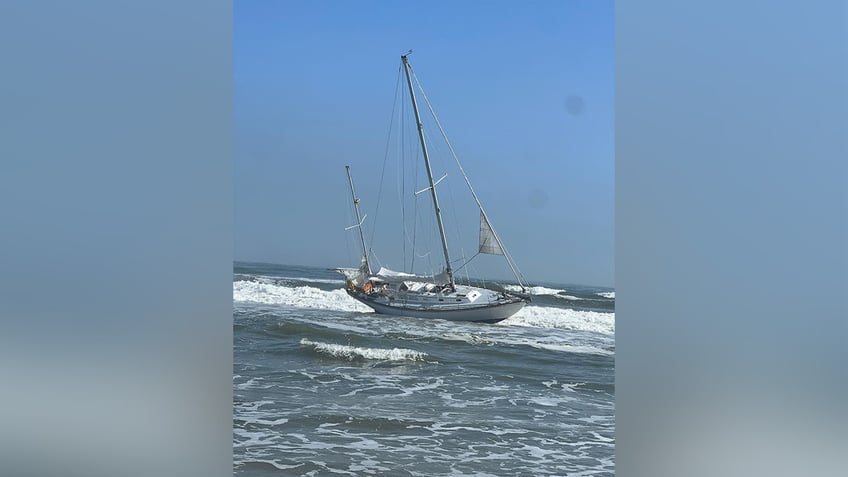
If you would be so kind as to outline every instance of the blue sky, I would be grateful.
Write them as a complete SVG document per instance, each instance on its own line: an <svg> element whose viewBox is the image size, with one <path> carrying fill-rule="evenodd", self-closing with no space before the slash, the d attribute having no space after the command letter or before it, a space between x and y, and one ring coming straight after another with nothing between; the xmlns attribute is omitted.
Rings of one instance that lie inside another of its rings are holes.
<svg viewBox="0 0 848 477"><path fill-rule="evenodd" d="M374 215L393 104L400 55L413 48L410 60L497 231L529 281L613 286L614 277L614 76L613 1L590 0L534 2L356 2L240 1L234 3L234 259L332 267L356 265L355 232L342 230L351 223L344 166L350 163L369 227L377 224L373 245L383 265L403 269L399 216L396 173L387 169L379 215ZM456 206L444 204L453 258L474 249L478 219L459 175L449 162L434 158L434 175L448 174L439 198L456 198ZM510 277L509 270L499 257L475 258L473 272L489 277ZM429 127L430 138L437 139L437 132Z"/></svg>

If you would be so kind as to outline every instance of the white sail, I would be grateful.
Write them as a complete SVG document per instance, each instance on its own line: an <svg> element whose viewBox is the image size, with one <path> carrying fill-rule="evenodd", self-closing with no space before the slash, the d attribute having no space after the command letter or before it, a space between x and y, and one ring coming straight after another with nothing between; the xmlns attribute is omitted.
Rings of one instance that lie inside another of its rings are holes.
<svg viewBox="0 0 848 477"><path fill-rule="evenodd" d="M482 253L496 255L505 255L503 250L494 235L492 228L482 210L481 209L480 218L480 227L479 252Z"/></svg>

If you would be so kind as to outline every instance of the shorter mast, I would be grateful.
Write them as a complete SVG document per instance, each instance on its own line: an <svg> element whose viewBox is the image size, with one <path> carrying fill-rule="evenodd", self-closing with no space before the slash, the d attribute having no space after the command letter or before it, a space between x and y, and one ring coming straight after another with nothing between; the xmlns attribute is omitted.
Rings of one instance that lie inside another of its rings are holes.
<svg viewBox="0 0 848 477"><path fill-rule="evenodd" d="M361 241L362 251L369 277L372 273L368 259L366 245L362 228L363 218L361 218L359 208L359 198L356 197L355 191L350 171L350 166L346 165L345 167L353 200L357 223L354 227L358 227Z"/></svg>
<svg viewBox="0 0 848 477"><path fill-rule="evenodd" d="M445 259L446 273L450 282L451 288L456 289L446 238L434 181L424 136L423 126L418 109L413 86L410 75L411 66L408 62L407 55L400 56L403 63L417 126L418 133L421 145L432 197L434 207Z"/></svg>

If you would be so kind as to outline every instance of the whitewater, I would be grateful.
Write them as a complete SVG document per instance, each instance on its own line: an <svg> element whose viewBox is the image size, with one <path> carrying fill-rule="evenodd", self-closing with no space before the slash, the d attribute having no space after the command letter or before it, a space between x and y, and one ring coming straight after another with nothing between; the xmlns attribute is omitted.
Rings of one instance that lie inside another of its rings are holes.
<svg viewBox="0 0 848 477"><path fill-rule="evenodd" d="M615 321L614 290L569 284L539 283L528 289L533 301L517 314L497 324L460 323L380 315L345 294L341 277L326 269L265 264L236 263L234 269L233 291L234 313L234 472L239 475L293 474L298 475L344 474L349 475L614 475L614 389Z"/></svg>

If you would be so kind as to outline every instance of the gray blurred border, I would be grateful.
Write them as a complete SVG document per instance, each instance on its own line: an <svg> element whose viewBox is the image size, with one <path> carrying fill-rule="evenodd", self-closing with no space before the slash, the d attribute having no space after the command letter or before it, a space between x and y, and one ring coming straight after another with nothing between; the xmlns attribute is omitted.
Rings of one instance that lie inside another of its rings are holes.
<svg viewBox="0 0 848 477"><path fill-rule="evenodd" d="M4 63L0 100L0 374L0 475L218 475L231 473L231 2L66 3L55 2L0 4L0 57ZM766 2L744 3L619 2L617 9L617 191L617 472L621 475L802 475L838 473L838 452L846 448L846 281L848 123L846 3L810 1L799 7Z"/></svg>
<svg viewBox="0 0 848 477"><path fill-rule="evenodd" d="M848 326L848 109L848 5L844 2L616 2L616 322L617 473L624 476L737 475L836 475L846 444L846 330Z"/></svg>
<svg viewBox="0 0 848 477"><path fill-rule="evenodd" d="M161 2L101 2L2 2L0 9L0 271L0 475L112 476L117 475L232 475L232 353L232 223L231 160L232 5L230 1Z"/></svg>

